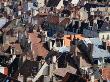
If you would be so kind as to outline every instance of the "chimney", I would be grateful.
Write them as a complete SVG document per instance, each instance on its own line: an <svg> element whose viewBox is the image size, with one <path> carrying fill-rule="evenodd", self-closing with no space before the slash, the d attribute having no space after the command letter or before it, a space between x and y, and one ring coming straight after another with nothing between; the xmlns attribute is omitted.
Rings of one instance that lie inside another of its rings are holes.
<svg viewBox="0 0 110 82"><path fill-rule="evenodd" d="M108 46L107 49L110 54L110 46Z"/></svg>
<svg viewBox="0 0 110 82"><path fill-rule="evenodd" d="M40 33L41 37L41 41L45 43L46 35L44 31L43 31L41 32Z"/></svg>
<svg viewBox="0 0 110 82"><path fill-rule="evenodd" d="M82 64L82 56L80 56L79 59L79 64L78 64L80 68L83 67Z"/></svg>
<svg viewBox="0 0 110 82"><path fill-rule="evenodd" d="M88 50L91 54L93 51L93 44L89 43L88 44Z"/></svg>
<svg viewBox="0 0 110 82"><path fill-rule="evenodd" d="M33 77L31 76L32 77L27 77L27 81L25 82L32 82Z"/></svg>
<svg viewBox="0 0 110 82"><path fill-rule="evenodd" d="M12 44L11 49L11 54L15 54L15 48L14 44Z"/></svg>
<svg viewBox="0 0 110 82"><path fill-rule="evenodd" d="M93 47L95 45L88 43L88 48L89 58L92 62L92 59Z"/></svg>
<svg viewBox="0 0 110 82"><path fill-rule="evenodd" d="M107 42L106 41L102 41L102 45L104 50L107 50Z"/></svg>
<svg viewBox="0 0 110 82"><path fill-rule="evenodd" d="M18 81L23 82L24 76L23 78L23 74L22 76L19 72Z"/></svg>
<svg viewBox="0 0 110 82"><path fill-rule="evenodd" d="M50 39L48 42L49 51L50 50L53 48L52 43L52 41Z"/></svg>

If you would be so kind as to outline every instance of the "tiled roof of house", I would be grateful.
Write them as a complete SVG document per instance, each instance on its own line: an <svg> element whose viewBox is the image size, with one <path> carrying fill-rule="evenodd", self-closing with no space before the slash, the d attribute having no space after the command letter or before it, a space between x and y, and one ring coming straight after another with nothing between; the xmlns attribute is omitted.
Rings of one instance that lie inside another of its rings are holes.
<svg viewBox="0 0 110 82"><path fill-rule="evenodd" d="M54 24L59 24L59 16L48 16L48 22Z"/></svg>
<svg viewBox="0 0 110 82"><path fill-rule="evenodd" d="M63 77L68 73L76 74L77 69L74 68L70 66L66 67L68 68L59 68L54 71L54 75L55 74L59 76L62 76Z"/></svg>
<svg viewBox="0 0 110 82"><path fill-rule="evenodd" d="M81 58L80 61L80 67L91 67L91 64L88 63L87 60L86 60L83 58Z"/></svg>
<svg viewBox="0 0 110 82"><path fill-rule="evenodd" d="M69 18L66 18L60 22L59 25L64 26L66 26L66 24L69 24L70 20Z"/></svg>
<svg viewBox="0 0 110 82"><path fill-rule="evenodd" d="M93 48L92 57L94 58L98 58L102 57L102 58L106 57L110 57L110 53L108 51L101 48L98 46L102 45L102 41L98 38L87 38L83 39L83 41L85 44L86 45L89 43L93 44Z"/></svg>
<svg viewBox="0 0 110 82"><path fill-rule="evenodd" d="M28 33L29 35L29 39L32 45L32 50L34 54L33 56L42 56L43 57L47 55L48 53L48 52L44 47L42 41L41 43L41 38L38 37L38 33L36 32L32 32L34 33Z"/></svg>
<svg viewBox="0 0 110 82"><path fill-rule="evenodd" d="M110 80L110 67L108 68L103 68L102 71L102 78L105 80Z"/></svg>
<svg viewBox="0 0 110 82"><path fill-rule="evenodd" d="M11 46L15 48L15 54L20 55L18 54L22 54L22 50L20 44L18 43L16 43Z"/></svg>
<svg viewBox="0 0 110 82"><path fill-rule="evenodd" d="M70 46L71 39L72 41L74 37L74 36L75 35L64 35L64 45L66 46ZM81 40L85 38L80 34L75 34L76 39L77 39Z"/></svg>

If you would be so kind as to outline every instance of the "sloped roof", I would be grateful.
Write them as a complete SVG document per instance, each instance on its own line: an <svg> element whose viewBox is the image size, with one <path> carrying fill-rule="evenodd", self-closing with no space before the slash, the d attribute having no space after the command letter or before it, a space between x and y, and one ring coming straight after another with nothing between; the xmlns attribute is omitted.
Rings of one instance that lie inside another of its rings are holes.
<svg viewBox="0 0 110 82"><path fill-rule="evenodd" d="M66 46L70 46L71 39L72 41L74 37L74 34L70 35L64 35L64 45ZM75 34L76 40L78 37L79 40L83 40L85 38L80 34Z"/></svg>
<svg viewBox="0 0 110 82"><path fill-rule="evenodd" d="M93 50L92 54L93 58L98 58L102 57L102 58L106 57L110 57L110 53L106 50L100 48L99 46L102 45L102 41L98 38L88 38L89 41L88 41L84 39L83 41L85 44L86 46L88 43L92 43L94 46L93 45Z"/></svg>
<svg viewBox="0 0 110 82"><path fill-rule="evenodd" d="M69 18L66 18L60 22L59 25L64 26L66 26L66 24L69 24L70 20Z"/></svg>
<svg viewBox="0 0 110 82"><path fill-rule="evenodd" d="M59 16L48 16L48 22L53 24L57 24L58 26L59 22Z"/></svg>
<svg viewBox="0 0 110 82"><path fill-rule="evenodd" d="M47 51L44 47L44 45L41 41L41 38L38 37L38 32L33 31L35 32L31 33L28 33L30 42L31 42L32 46L32 51L34 52L34 56L42 56L43 57L47 55L48 53L48 49Z"/></svg>
<svg viewBox="0 0 110 82"><path fill-rule="evenodd" d="M110 80L110 68L103 68L102 71L102 78L105 80Z"/></svg>
<svg viewBox="0 0 110 82"><path fill-rule="evenodd" d="M68 68L59 68L55 70L54 69L54 74L58 75L63 77L68 73L76 74L77 69L74 68L70 66L66 67Z"/></svg>

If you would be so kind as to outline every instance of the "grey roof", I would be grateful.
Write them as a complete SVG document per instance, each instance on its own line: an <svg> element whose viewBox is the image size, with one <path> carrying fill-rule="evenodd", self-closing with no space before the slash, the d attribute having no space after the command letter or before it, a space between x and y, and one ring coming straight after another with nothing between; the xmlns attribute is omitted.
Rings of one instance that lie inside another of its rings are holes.
<svg viewBox="0 0 110 82"><path fill-rule="evenodd" d="M84 38L84 43L86 44L90 43L94 44L93 49L93 53L92 54L93 58L101 58L102 56L102 58L106 57L110 57L110 53L106 50L100 48L99 46L102 45L102 41L98 38L88 38L89 41L87 41L87 37L85 40Z"/></svg>
<svg viewBox="0 0 110 82"><path fill-rule="evenodd" d="M94 30L86 29L84 29L83 32L84 36L89 37L98 37L98 32Z"/></svg>
<svg viewBox="0 0 110 82"><path fill-rule="evenodd" d="M110 31L110 24L108 22L104 22L101 28L102 33L104 31Z"/></svg>

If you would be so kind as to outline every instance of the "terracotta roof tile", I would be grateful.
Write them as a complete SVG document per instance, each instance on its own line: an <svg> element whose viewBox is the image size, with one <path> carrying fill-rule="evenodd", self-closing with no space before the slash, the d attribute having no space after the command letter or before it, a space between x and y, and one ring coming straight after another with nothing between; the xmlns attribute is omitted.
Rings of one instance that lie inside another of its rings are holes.
<svg viewBox="0 0 110 82"><path fill-rule="evenodd" d="M48 53L48 52L44 47L42 41L41 43L41 38L38 37L38 33L36 32L32 32L34 33L28 33L29 35L29 40L31 41L32 49L32 50L34 54L33 56L35 57L38 56L43 56L43 57L47 55Z"/></svg>
<svg viewBox="0 0 110 82"><path fill-rule="evenodd" d="M102 71L102 76L104 80L110 80L110 68L103 68Z"/></svg>
<svg viewBox="0 0 110 82"><path fill-rule="evenodd" d="M64 45L66 46L70 46L71 39L72 41L74 37L74 35L64 35ZM75 36L77 40L77 37L80 41L81 40L85 38L80 34L76 34Z"/></svg>

